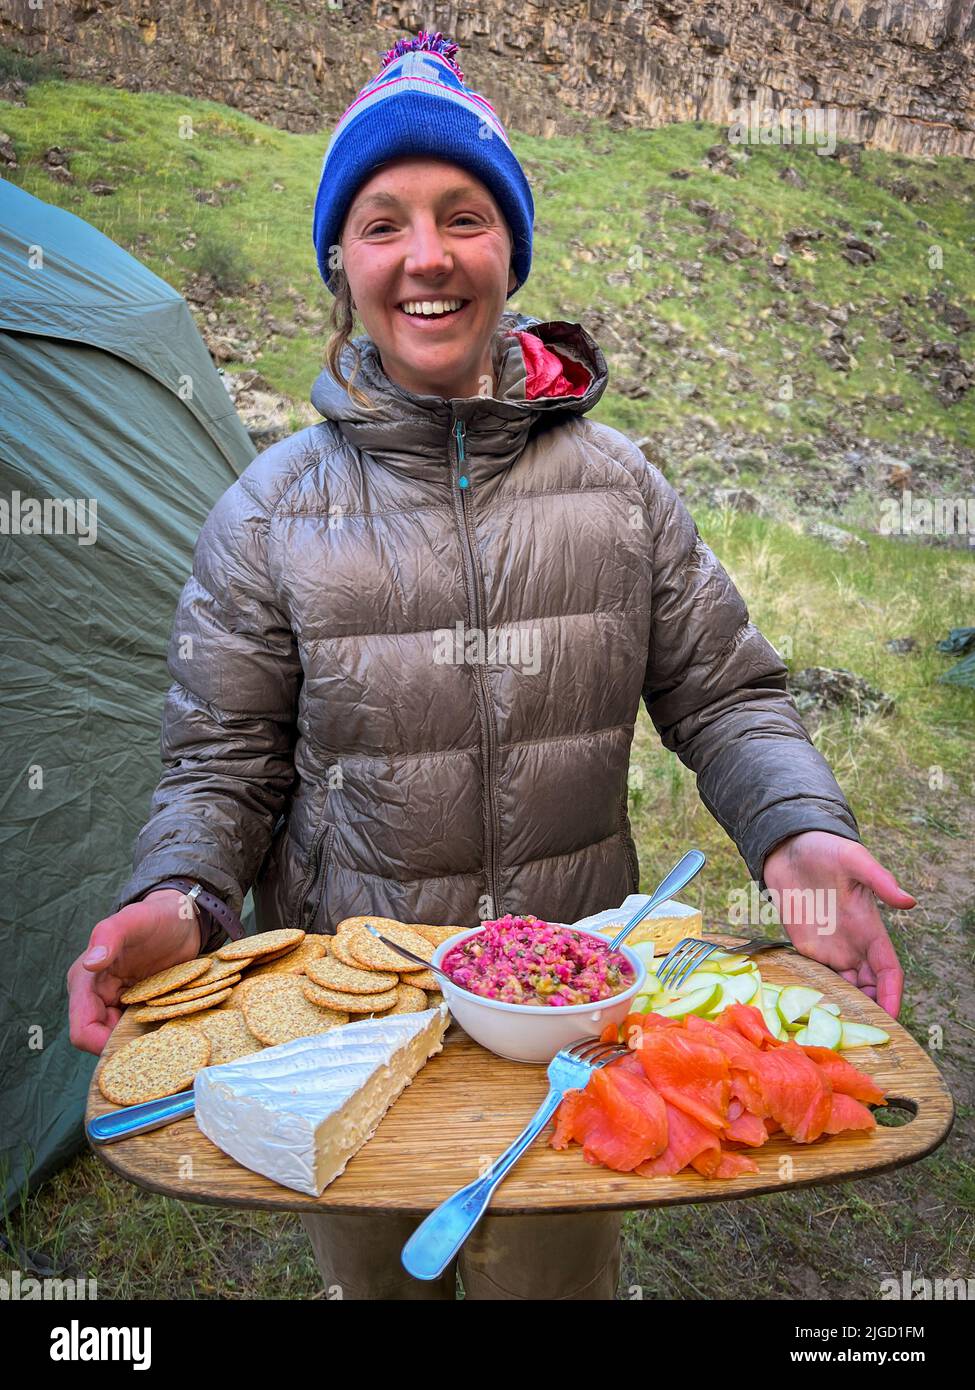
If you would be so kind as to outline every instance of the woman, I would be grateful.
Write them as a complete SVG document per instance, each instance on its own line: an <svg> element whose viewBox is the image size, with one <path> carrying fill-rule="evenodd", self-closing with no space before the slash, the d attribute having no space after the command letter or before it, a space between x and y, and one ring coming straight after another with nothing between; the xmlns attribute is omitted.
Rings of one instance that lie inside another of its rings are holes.
<svg viewBox="0 0 975 1390"><path fill-rule="evenodd" d="M123 983L219 944L253 885L259 930L288 924L330 933L344 917L366 913L448 925L525 911L566 923L617 902L640 885L626 802L628 756L641 694L664 744L696 772L703 802L736 842L752 876L774 890L819 888L835 894L836 922L795 919L787 927L799 950L831 965L896 1014L903 977L872 896L903 909L915 902L860 844L856 819L786 693L786 671L673 489L623 434L585 418L608 384L604 355L580 325L504 314L505 302L530 272L532 195L492 107L464 86L451 43L423 34L398 42L338 124L327 153L313 224L320 270L336 301L328 362L312 393L324 421L266 450L216 504L202 530L174 624L163 735L164 772L137 845L133 875L70 973L73 1042L98 1053L118 1018ZM468 1297L612 1298L619 1270L619 1213L484 1219L459 1264ZM406 1276L398 1255L415 1219L318 1215L302 1218L326 1280L346 1297L453 1298L454 1269L429 1286ZM355 309L367 332L350 343Z"/></svg>

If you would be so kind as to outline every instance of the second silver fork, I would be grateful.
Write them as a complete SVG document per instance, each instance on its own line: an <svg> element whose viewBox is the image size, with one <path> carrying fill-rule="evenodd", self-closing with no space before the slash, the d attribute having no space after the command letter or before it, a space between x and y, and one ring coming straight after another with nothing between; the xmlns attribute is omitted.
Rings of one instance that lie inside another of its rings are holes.
<svg viewBox="0 0 975 1390"><path fill-rule="evenodd" d="M559 1051L548 1066L549 1093L523 1131L487 1172L450 1196L420 1224L404 1246L401 1257L403 1265L413 1277L426 1280L437 1279L456 1255L485 1212L496 1187L552 1117L568 1090L584 1088L594 1070L627 1053L628 1048L591 1038L582 1040Z"/></svg>
<svg viewBox="0 0 975 1390"><path fill-rule="evenodd" d="M697 938L682 938L668 953L656 971L657 979L668 988L674 989L718 949L734 955L753 955L765 950L775 948L795 948L790 940L769 940L765 938L754 938L743 943L730 946Z"/></svg>

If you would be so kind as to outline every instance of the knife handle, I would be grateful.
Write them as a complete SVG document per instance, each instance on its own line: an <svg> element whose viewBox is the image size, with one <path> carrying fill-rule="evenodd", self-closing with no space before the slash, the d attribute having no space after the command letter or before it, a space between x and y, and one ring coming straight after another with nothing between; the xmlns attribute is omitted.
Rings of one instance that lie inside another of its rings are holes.
<svg viewBox="0 0 975 1390"><path fill-rule="evenodd" d="M195 1104L195 1092L191 1089L173 1095L129 1106L93 1118L86 1126L87 1136L91 1143L106 1144L156 1128L194 1113Z"/></svg>

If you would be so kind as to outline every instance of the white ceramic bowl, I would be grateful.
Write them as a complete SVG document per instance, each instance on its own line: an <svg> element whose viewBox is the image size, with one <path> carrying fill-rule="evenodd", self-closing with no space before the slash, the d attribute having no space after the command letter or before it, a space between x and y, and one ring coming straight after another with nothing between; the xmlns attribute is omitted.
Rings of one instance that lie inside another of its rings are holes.
<svg viewBox="0 0 975 1390"><path fill-rule="evenodd" d="M522 1005L489 999L472 993L445 980L441 981L444 997L452 1015L471 1038L498 1055L514 1061L547 1064L561 1048L581 1039L598 1035L608 1023L622 1021L631 1010L630 1004L646 980L646 964L625 943L620 949L634 968L634 983L625 991L595 1003L568 1006ZM484 929L480 927L456 934L437 947L431 959L441 969L444 956L459 943ZM591 936L607 945L610 938L597 932L571 927L567 929Z"/></svg>

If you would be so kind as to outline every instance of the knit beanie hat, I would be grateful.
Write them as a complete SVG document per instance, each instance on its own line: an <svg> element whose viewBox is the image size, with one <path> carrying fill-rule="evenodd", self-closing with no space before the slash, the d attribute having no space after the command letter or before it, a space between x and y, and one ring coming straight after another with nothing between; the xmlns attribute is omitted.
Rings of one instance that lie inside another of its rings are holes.
<svg viewBox="0 0 975 1390"><path fill-rule="evenodd" d="M438 32L432 35L420 30L415 38L402 38L382 56L381 71L363 87L337 123L326 152L314 210L313 236L320 272L327 288L336 293L329 281L337 265L329 262L332 248L337 248L346 213L359 187L382 165L403 157L427 154L468 169L490 190L505 217L512 236L512 265L518 280L506 299L526 281L531 265L534 204L526 176L510 146L506 132L491 103L464 85L463 75L453 58L459 46Z"/></svg>

